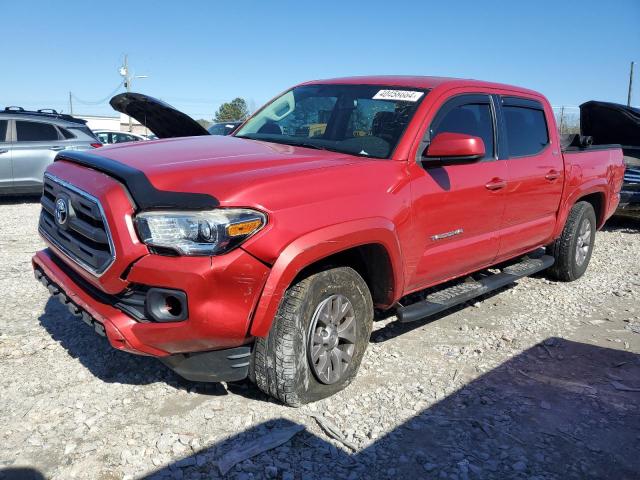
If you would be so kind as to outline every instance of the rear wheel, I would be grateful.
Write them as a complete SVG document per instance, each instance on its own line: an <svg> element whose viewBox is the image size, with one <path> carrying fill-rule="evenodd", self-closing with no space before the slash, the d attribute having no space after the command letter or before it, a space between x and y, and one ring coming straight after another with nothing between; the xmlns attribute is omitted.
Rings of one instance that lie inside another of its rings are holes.
<svg viewBox="0 0 640 480"><path fill-rule="evenodd" d="M596 216L592 205L587 202L578 202L571 209L561 236L547 248L549 254L555 257L555 263L548 271L550 277L562 281L572 281L581 277L587 269L593 250L596 228Z"/></svg>
<svg viewBox="0 0 640 480"><path fill-rule="evenodd" d="M373 315L373 303L366 283L356 271L348 267L341 267L327 270L311 275L297 282L288 289L282 301L268 336L256 339L251 372L251 377L261 390L289 405L296 406L325 398L343 389L350 384L356 374L367 346L371 332Z"/></svg>

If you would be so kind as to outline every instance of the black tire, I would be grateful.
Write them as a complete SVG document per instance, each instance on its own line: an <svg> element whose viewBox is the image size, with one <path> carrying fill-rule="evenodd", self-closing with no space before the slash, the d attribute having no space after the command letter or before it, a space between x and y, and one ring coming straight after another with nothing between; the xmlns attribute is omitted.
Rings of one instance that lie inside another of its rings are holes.
<svg viewBox="0 0 640 480"><path fill-rule="evenodd" d="M596 229L596 216L593 207L590 203L582 201L577 203L572 207L561 235L554 243L547 247L547 252L555 258L555 263L547 272L548 276L553 279L567 282L576 280L584 274L588 266L593 251ZM582 249L584 256L581 262L578 253L578 248ZM588 246L584 241L584 237L588 237ZM584 230L585 225L589 229L588 234Z"/></svg>
<svg viewBox="0 0 640 480"><path fill-rule="evenodd" d="M322 399L332 395L348 386L355 377L370 338L373 318L373 304L369 290L364 280L354 269L346 267L330 269L313 274L293 284L287 291L280 305L269 334L265 337L256 339L251 368L250 377L262 391L278 399L289 406L297 406ZM344 366L340 379L330 384L321 382L311 363L310 352L310 334L311 324L322 304L336 297L346 298L352 307L350 317L356 323L351 332L355 332L354 341L347 344L352 354L348 363L338 362Z"/></svg>

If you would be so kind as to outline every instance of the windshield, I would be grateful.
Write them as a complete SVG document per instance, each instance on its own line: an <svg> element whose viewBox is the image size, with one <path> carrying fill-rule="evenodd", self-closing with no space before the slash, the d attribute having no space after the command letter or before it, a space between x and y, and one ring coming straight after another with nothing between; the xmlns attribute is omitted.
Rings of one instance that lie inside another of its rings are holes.
<svg viewBox="0 0 640 480"><path fill-rule="evenodd" d="M296 87L271 102L256 114L236 133L237 137L322 149L375 158L389 158L426 92L422 90L384 86L323 84Z"/></svg>

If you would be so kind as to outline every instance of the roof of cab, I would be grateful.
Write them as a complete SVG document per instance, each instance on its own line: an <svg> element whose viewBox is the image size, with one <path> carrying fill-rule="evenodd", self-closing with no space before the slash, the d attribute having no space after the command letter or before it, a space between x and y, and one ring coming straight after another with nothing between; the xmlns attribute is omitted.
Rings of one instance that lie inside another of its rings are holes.
<svg viewBox="0 0 640 480"><path fill-rule="evenodd" d="M481 87L515 91L539 96L541 93L528 89L504 84L468 79L463 79L447 77L423 76L407 76L385 75L379 75L377 76L359 76L336 78L304 82L302 85L323 84L386 85L392 86L416 88L425 89L432 89L439 86L458 87L463 87L476 86Z"/></svg>

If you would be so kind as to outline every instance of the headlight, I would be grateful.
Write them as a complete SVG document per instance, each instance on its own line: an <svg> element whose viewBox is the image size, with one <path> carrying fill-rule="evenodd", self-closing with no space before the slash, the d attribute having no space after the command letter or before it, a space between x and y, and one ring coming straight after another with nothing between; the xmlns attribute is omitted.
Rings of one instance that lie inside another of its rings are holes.
<svg viewBox="0 0 640 480"><path fill-rule="evenodd" d="M217 255L233 249L261 229L266 223L266 215L258 211L247 209L217 209L215 210L198 212L160 211L144 212L136 216L135 222L138 234L143 242L149 246L161 249L169 249L183 255Z"/></svg>

